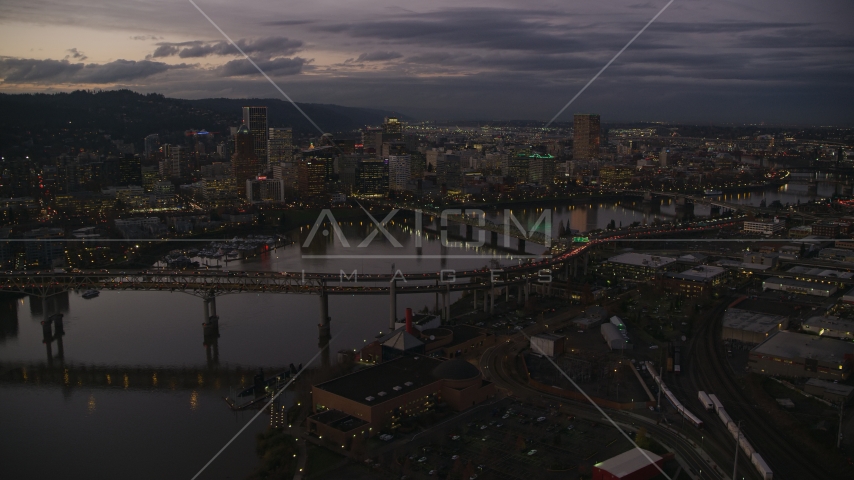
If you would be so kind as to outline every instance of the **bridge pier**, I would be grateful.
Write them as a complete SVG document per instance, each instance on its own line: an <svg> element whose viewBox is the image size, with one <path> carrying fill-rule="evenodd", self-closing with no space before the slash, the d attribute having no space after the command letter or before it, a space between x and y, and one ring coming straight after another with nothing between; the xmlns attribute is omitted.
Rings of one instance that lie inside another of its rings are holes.
<svg viewBox="0 0 854 480"><path fill-rule="evenodd" d="M521 238L519 238L518 241L517 251L520 253L524 253L525 251L525 240Z"/></svg>
<svg viewBox="0 0 854 480"><path fill-rule="evenodd" d="M203 344L205 348L206 359L209 367L218 364L218 339L220 336L218 325L219 316L213 315L212 316L208 316L206 321L203 325ZM206 311L207 309L207 302L206 304Z"/></svg>
<svg viewBox="0 0 854 480"><path fill-rule="evenodd" d="M318 325L319 333L319 339L330 338L330 319L328 311L328 295L325 289L325 282L321 284L320 299L320 324Z"/></svg>
<svg viewBox="0 0 854 480"><path fill-rule="evenodd" d="M469 224L465 224L465 237L466 241L473 241L473 226Z"/></svg>
<svg viewBox="0 0 854 480"><path fill-rule="evenodd" d="M494 231L490 231L490 244L493 248L498 246L498 233Z"/></svg>
<svg viewBox="0 0 854 480"><path fill-rule="evenodd" d="M477 311L477 289L473 290L472 289L473 299L473 311Z"/></svg>
<svg viewBox="0 0 854 480"><path fill-rule="evenodd" d="M451 305L450 284L447 284L446 287L445 297L446 299L445 303L446 305L446 322L450 322L451 318Z"/></svg>
<svg viewBox="0 0 854 480"><path fill-rule="evenodd" d="M490 275L490 285L489 296L490 300L489 305L489 310L488 312L490 316L494 315L495 292L495 285L494 281Z"/></svg>
<svg viewBox="0 0 854 480"><path fill-rule="evenodd" d="M389 290L390 295L389 300L390 301L389 308L389 328L391 332L395 329L397 304L396 299L396 280L391 280Z"/></svg>
<svg viewBox="0 0 854 480"><path fill-rule="evenodd" d="M43 342L46 346L47 363L52 366L54 359L59 359L61 362L64 358L64 351L62 338L64 335L63 314L54 314L47 318L41 322L43 334ZM53 356L52 342L57 341L57 355Z"/></svg>
<svg viewBox="0 0 854 480"><path fill-rule="evenodd" d="M525 303L526 307L529 303L530 285L530 284L528 279L526 277L526 280L524 288L525 299Z"/></svg>

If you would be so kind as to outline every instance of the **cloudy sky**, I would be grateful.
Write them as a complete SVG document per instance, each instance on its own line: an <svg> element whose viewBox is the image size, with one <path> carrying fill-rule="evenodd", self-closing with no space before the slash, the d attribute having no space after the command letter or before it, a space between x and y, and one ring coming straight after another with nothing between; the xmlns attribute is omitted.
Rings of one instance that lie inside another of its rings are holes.
<svg viewBox="0 0 854 480"><path fill-rule="evenodd" d="M194 0L295 101L391 109L420 119L549 119L666 4L667 0L455 1L318 0ZM737 123L854 124L854 3L849 0L677 0L566 110L563 120L578 112L599 112L605 121L733 122ZM0 5L0 92L50 92L89 88L126 88L184 98L229 97L276 97L281 96L187 0L4 0Z"/></svg>

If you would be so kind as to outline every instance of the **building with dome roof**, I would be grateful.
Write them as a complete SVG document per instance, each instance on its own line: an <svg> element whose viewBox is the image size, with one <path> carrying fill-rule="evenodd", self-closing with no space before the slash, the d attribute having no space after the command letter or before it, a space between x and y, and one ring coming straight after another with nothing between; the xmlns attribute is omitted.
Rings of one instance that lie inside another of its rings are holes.
<svg viewBox="0 0 854 480"><path fill-rule="evenodd" d="M496 385L483 379L481 372L476 366L462 359L444 360L410 353L317 385L312 386L312 406L314 414L308 417L307 422L310 433L329 438L345 446L352 441L353 435L373 436L381 430L394 430L399 428L403 419L420 415L438 408L462 411L481 403L496 393Z"/></svg>

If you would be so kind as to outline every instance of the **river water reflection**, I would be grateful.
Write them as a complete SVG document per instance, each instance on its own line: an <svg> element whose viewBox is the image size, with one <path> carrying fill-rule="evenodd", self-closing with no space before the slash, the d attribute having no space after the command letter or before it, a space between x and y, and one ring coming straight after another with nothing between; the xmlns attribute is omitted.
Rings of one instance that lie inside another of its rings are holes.
<svg viewBox="0 0 854 480"><path fill-rule="evenodd" d="M0 449L5 453L0 472L4 478L190 478L255 412L232 413L222 400L231 385L210 385L186 379L171 386L139 380L142 371L147 375L185 370L190 377L212 365L203 343L203 308L201 299L184 293L103 291L96 299L86 300L77 293L60 294L44 302L26 297L0 299L0 369L26 364L31 373L26 381L0 383ZM365 249L356 247L367 234L367 225L341 224L351 247L344 247L334 234L314 240L307 249L300 246L309 232L304 226L297 245L281 248L245 261L230 261L224 268L231 270L386 273L398 269L407 272L478 268L490 265L512 265L521 261L515 252L478 247L442 247L435 234L429 234L418 250L410 224L399 222L389 228L402 247L396 248L379 234ZM216 369L307 363L318 351L319 299L311 295L241 294L216 298L220 327ZM331 352L360 347L388 327L388 298L384 296L330 296L329 308L332 324ZM604 228L613 220L616 225L672 218L681 214L674 204L666 202L654 212L637 202L580 205L554 204L554 234L561 222L578 231ZM244 478L256 463L253 434L263 429L269 420L264 414L200 478ZM49 362L40 322L53 313L64 313L63 360L70 370L65 380L54 383L38 379L38 365ZM82 367L133 372L134 385L117 379L109 384L77 384L74 379ZM795 183L776 192L756 193L727 201L758 204L761 198L792 202L804 197ZM398 296L398 316L406 307L433 308L436 300L432 294ZM536 208L512 210L528 227L542 213ZM527 243L526 254L542 254L543 247ZM708 214L697 205L695 215ZM487 216L496 220L501 215L491 212Z"/></svg>

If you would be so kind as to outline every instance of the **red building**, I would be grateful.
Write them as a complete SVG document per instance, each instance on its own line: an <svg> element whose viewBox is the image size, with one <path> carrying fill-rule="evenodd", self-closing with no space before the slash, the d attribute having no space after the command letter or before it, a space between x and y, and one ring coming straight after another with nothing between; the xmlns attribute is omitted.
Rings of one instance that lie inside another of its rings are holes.
<svg viewBox="0 0 854 480"><path fill-rule="evenodd" d="M593 480L648 480L654 478L660 474L663 463L663 458L647 450L635 448L597 464L593 468Z"/></svg>

